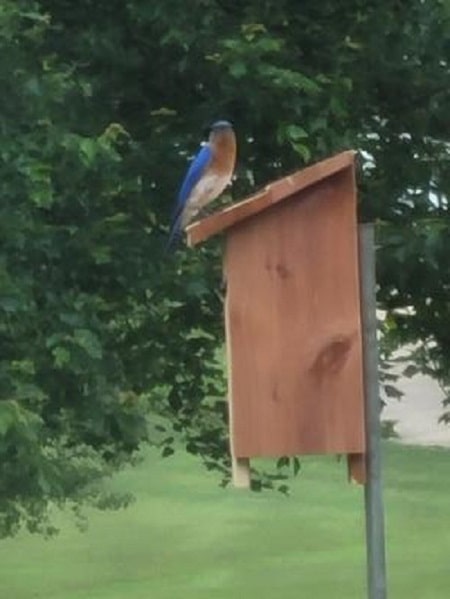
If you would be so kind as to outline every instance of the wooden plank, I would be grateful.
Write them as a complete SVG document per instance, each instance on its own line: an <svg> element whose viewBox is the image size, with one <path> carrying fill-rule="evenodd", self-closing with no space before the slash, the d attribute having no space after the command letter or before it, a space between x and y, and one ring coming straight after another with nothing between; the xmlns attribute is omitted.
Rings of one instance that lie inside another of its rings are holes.
<svg viewBox="0 0 450 599"><path fill-rule="evenodd" d="M227 303L228 295L225 301L225 326L226 336L227 366L227 380L229 385L228 394L228 404L230 428L230 433L231 473L232 483L234 487L244 489L250 489L251 482L250 471L250 463L248 458L244 457L236 457L234 444L233 415L232 386L229 384L232 379L232 366L230 342L231 337L229 327Z"/></svg>
<svg viewBox="0 0 450 599"><path fill-rule="evenodd" d="M226 245L227 321L232 403L231 421L235 457L274 456L313 453L363 453L365 448L363 418L361 338L357 263L356 202L353 168L347 168L259 214L258 218L243 221L229 232Z"/></svg>
<svg viewBox="0 0 450 599"><path fill-rule="evenodd" d="M348 478L350 482L352 481L361 484L365 484L367 479L366 472L366 466L365 461L366 457L364 453L359 453L357 454L350 454L347 456L348 474Z"/></svg>
<svg viewBox="0 0 450 599"><path fill-rule="evenodd" d="M346 151L328 159L306 168L272 183L260 192L238 203L224 209L201 220L195 222L188 226L186 230L188 246L193 246L207 239L212 236L222 232L245 219L249 218L302 190L348 167L354 163L355 151Z"/></svg>
<svg viewBox="0 0 450 599"><path fill-rule="evenodd" d="M250 469L250 462L248 458L236 458L232 453L232 483L234 487L244 489L250 489L251 484Z"/></svg>

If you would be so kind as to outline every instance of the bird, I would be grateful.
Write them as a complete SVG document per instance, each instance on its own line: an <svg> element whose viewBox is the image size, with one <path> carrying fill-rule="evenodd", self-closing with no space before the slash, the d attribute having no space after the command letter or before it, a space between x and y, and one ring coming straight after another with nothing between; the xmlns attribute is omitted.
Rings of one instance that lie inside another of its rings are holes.
<svg viewBox="0 0 450 599"><path fill-rule="evenodd" d="M166 249L169 249L179 237L181 233L203 207L219 197L231 180L233 175L236 158L236 137L231 122L224 120L220 120L211 124L208 142L203 144L188 169L179 191L173 213L172 223Z"/></svg>

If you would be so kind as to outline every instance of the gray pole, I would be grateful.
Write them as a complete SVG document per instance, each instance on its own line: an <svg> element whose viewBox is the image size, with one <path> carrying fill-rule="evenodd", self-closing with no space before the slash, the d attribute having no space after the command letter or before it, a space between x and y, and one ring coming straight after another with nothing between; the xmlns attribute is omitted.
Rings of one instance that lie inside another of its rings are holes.
<svg viewBox="0 0 450 599"><path fill-rule="evenodd" d="M381 437L380 414L381 407L379 395L376 302L375 256L374 224L364 224L359 226L359 251L361 298L361 312L363 340L364 384L365 403L366 461L367 481L365 487L365 499L368 599L387 599L386 578L384 519L381 474Z"/></svg>

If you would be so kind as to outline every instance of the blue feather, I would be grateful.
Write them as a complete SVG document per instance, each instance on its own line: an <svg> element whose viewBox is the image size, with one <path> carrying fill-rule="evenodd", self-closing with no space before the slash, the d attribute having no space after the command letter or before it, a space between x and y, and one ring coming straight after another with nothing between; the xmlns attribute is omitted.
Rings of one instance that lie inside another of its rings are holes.
<svg viewBox="0 0 450 599"><path fill-rule="evenodd" d="M192 162L189 168L179 191L172 218L172 224L170 233L166 248L169 249L172 244L180 235L180 226L183 210L194 188L201 178L212 158L212 151L209 145L205 144L200 150Z"/></svg>
<svg viewBox="0 0 450 599"><path fill-rule="evenodd" d="M209 145L204 145L200 150L192 162L188 170L178 195L177 204L177 209L184 208L185 205L193 189L200 179L211 160L212 156L212 152Z"/></svg>

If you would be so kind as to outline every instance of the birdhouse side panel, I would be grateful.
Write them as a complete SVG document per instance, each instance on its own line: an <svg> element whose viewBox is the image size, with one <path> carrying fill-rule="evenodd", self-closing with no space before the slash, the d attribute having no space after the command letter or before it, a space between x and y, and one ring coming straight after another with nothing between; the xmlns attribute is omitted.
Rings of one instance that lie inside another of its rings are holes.
<svg viewBox="0 0 450 599"><path fill-rule="evenodd" d="M292 455L306 453L358 453L364 451L362 363L357 254L356 200L352 168L324 180L233 228L228 234L225 267L227 286L226 314L231 412L231 435L234 454L238 457Z"/></svg>

